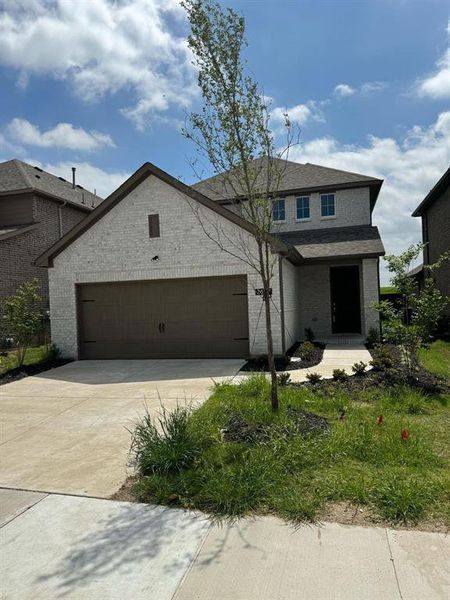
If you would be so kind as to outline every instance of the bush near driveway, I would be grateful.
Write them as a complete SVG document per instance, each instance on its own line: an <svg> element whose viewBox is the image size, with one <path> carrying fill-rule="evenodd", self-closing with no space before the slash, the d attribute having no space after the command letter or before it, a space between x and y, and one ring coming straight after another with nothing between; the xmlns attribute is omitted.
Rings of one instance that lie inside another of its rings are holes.
<svg viewBox="0 0 450 600"><path fill-rule="evenodd" d="M392 522L415 523L424 519L434 519L450 524L450 454L448 397L426 395L405 385L374 386L350 388L343 383L282 387L280 391L280 409L276 414L271 410L269 385L265 377L256 375L237 385L217 384L211 399L187 417L186 426L190 434L183 438L183 455L189 456L189 464L182 468L164 473L148 466L134 487L134 492L139 500L199 509L219 518L231 518L254 513L274 513L291 521L314 520L324 514L331 504L342 502L367 506L374 520L384 519ZM326 418L330 427L304 433L293 430L293 416L300 412ZM242 430L259 433L238 442L225 433L232 422L237 422ZM401 432L408 431L408 440Z"/></svg>

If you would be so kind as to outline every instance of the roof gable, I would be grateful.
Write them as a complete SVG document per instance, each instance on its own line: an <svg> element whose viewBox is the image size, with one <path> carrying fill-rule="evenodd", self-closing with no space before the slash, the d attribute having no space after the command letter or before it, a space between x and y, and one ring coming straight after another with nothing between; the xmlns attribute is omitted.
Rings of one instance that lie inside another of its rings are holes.
<svg viewBox="0 0 450 600"><path fill-rule="evenodd" d="M137 171L89 214L49 249L36 259L36 265L50 268L53 264L53 259L111 210L145 179L152 175L158 178L214 212L249 232L254 234L254 228L252 224L193 189L147 161ZM301 261L300 255L293 249L277 238L271 236L271 240L274 250L287 256L294 261Z"/></svg>
<svg viewBox="0 0 450 600"><path fill-rule="evenodd" d="M450 185L450 166L444 174L430 191L424 199L415 210L412 214L413 217L421 216L441 195Z"/></svg>

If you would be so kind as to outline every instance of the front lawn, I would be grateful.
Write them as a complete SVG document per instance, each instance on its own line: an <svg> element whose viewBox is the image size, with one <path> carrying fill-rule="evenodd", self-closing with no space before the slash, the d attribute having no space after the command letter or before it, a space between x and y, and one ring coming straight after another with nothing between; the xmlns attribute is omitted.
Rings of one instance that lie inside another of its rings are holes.
<svg viewBox="0 0 450 600"><path fill-rule="evenodd" d="M32 365L46 360L48 355L48 347L44 345L38 346L27 349L25 356L24 365ZM15 350L7 351L5 356L0 356L0 376L17 367L17 359Z"/></svg>
<svg viewBox="0 0 450 600"><path fill-rule="evenodd" d="M450 341L438 340L431 344L429 348L425 349L421 349L419 353L420 361L427 370L437 375L450 379Z"/></svg>
<svg viewBox="0 0 450 600"><path fill-rule="evenodd" d="M275 415L270 408L268 381L262 376L254 376L237 385L225 384L217 385L211 398L201 407L190 414L181 409L162 418L165 437L141 421L134 446L141 475L133 489L138 500L199 509L217 517L235 517L248 514L276 514L290 521L316 520L322 517L335 518L333 511L344 506L356 514L362 510L366 520L408 523L437 523L439 527L450 525L450 414L447 395L427 396L417 390L401 385L349 385L345 383L322 383L316 386L288 386L280 388L280 411Z"/></svg>

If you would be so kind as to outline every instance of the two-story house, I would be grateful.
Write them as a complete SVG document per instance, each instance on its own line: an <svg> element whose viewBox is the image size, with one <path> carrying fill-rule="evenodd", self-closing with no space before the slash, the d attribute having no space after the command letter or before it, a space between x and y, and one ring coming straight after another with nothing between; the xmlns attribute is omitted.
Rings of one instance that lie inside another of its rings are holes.
<svg viewBox="0 0 450 600"><path fill-rule="evenodd" d="M413 270L412 275L420 279L423 273L424 266L435 263L441 255L450 250L450 168L449 168L422 201L412 214L413 217L421 217L422 223L422 238L425 245L423 253L423 265ZM432 272L437 287L443 295L450 297L450 261L445 261L440 268ZM450 317L450 306L446 306L446 314Z"/></svg>
<svg viewBox="0 0 450 600"><path fill-rule="evenodd" d="M75 169L72 170L72 183L46 172L39 168L18 160L11 160L0 163L0 299L13 294L22 283L33 278L38 278L41 286L40 293L43 299L44 307L48 307L48 273L34 264L35 259L46 249L65 234L99 204L101 199L78 185L75 180Z"/></svg>
<svg viewBox="0 0 450 600"><path fill-rule="evenodd" d="M249 259L257 254L252 225L240 215L239 202L225 191L221 175L189 187L150 163L145 164L82 221L38 259L37 264L49 269L52 338L66 356L82 358L153 358L244 357L266 353L265 323L260 278ZM362 339L372 327L379 327L378 313L373 308L379 297L378 263L384 250L377 228L372 225L371 215L382 183L379 179L309 164L287 163L273 205L274 229L270 238L273 261L272 293L271 297L274 345L277 354L283 354L311 328L319 340L347 335Z"/></svg>

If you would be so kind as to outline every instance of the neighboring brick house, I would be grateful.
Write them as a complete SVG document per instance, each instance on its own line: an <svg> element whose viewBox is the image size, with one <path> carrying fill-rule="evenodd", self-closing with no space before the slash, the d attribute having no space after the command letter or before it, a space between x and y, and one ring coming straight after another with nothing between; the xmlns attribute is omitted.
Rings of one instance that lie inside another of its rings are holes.
<svg viewBox="0 0 450 600"><path fill-rule="evenodd" d="M427 195L411 215L415 217L422 217L422 239L425 244L423 255L423 264L415 269L410 274L419 278L423 272L423 266L435 263L443 253L450 251L450 167ZM433 277L440 292L450 298L450 261L446 261L441 267L433 272ZM447 306L446 314L450 316L450 306Z"/></svg>
<svg viewBox="0 0 450 600"><path fill-rule="evenodd" d="M75 183L71 183L17 159L0 163L0 299L15 293L19 285L33 278L38 278L41 284L41 294L45 308L48 308L48 272L34 264L35 259L65 234L99 204L101 199Z"/></svg>
<svg viewBox="0 0 450 600"><path fill-rule="evenodd" d="M260 276L237 255L237 248L245 247L248 253L257 255L252 226L239 215L240 206L220 188L220 176L190 187L149 163L145 164L80 223L40 257L36 263L49 269L52 339L66 356L76 358L146 358L245 357L267 352ZM371 327L379 327L378 314L373 308L379 297L378 261L384 250L377 228L371 225L371 216L382 182L378 179L308 164L289 163L273 206L275 225L270 241L275 262L272 282L273 332L275 352L282 355L298 340L303 339L305 328L311 327L319 340L345 335L362 340ZM221 248L212 238L221 234Z"/></svg>

